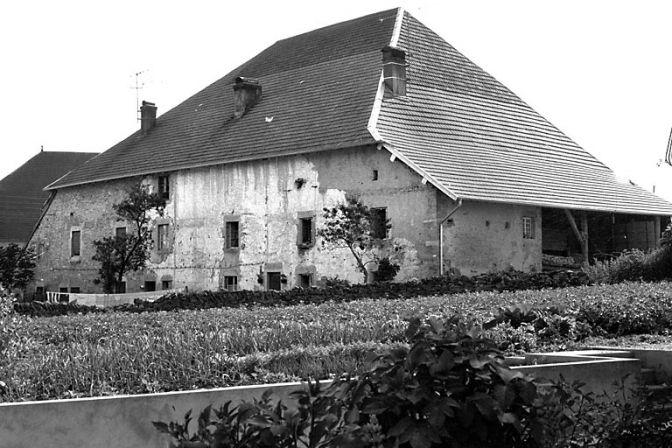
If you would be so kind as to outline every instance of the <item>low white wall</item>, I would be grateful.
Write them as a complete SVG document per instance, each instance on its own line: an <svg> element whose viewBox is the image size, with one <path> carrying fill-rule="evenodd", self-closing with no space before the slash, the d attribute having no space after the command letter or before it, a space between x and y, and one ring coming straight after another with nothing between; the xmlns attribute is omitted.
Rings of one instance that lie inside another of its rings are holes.
<svg viewBox="0 0 672 448"><path fill-rule="evenodd" d="M0 448L33 448L76 447L101 448L122 447L165 448L171 440L169 436L161 434L152 425L153 421L169 422L176 421L182 422L186 412L191 410L195 420L203 408L211 404L217 407L230 400L234 402L251 401L255 398L260 398L264 391L271 389L274 398L286 399L291 392L305 386L301 383L286 383L270 385L234 387L217 389L140 395L0 404ZM596 356L565 355L559 352L556 356L557 364L544 364L512 367L541 378L556 379L562 374L567 381L580 380L587 383L587 389L599 393L612 387L612 383L628 374L634 379L639 371L641 363L636 359L600 358ZM554 354L544 354L540 362L552 362Z"/></svg>

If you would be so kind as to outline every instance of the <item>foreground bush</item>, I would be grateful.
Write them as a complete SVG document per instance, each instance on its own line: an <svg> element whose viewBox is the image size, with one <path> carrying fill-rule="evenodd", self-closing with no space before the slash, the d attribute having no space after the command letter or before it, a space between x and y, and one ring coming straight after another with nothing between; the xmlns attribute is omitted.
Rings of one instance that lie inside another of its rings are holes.
<svg viewBox="0 0 672 448"><path fill-rule="evenodd" d="M309 390L294 392L292 406L272 400L268 392L260 400L233 407L230 401L213 412L209 406L200 413L196 433L189 434L190 410L182 423L153 422L158 430L171 436L176 447L302 447L306 448L351 447L394 447L407 448L462 447L476 448L499 447L543 448L560 447L668 447L672 441L672 417L651 400L641 399L635 407L629 404L622 382L619 397L584 393L581 383L549 382L534 379L507 367L492 341L483 337L478 328L465 328L454 318L445 324L431 318L424 326L417 320L412 321L405 333L411 348L396 348L372 359L367 370L356 379L346 378L337 379L324 390L319 383L309 384Z"/></svg>
<svg viewBox="0 0 672 448"><path fill-rule="evenodd" d="M509 369L492 342L482 337L477 329L459 328L454 320L445 325L433 319L422 327L419 320L412 321L406 333L412 347L391 350L373 359L368 371L357 379L344 378L335 381L324 391L317 384L308 391L295 393L298 409L289 409L280 403L272 404L267 394L262 401L232 409L230 401L216 412L216 419L212 421L209 408L200 414L197 434L188 436L186 425L155 423L156 428L171 435L181 446L204 447L428 447L536 447L535 437L543 437L544 428L535 418L536 388L531 378Z"/></svg>

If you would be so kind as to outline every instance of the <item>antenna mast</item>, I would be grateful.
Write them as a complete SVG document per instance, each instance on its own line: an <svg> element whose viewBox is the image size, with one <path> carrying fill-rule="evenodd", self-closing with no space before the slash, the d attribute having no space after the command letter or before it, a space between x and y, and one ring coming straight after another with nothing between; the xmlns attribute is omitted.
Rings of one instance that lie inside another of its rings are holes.
<svg viewBox="0 0 672 448"><path fill-rule="evenodd" d="M670 135L668 139L668 143L665 158L665 162L669 164L670 165L672 165L672 129Z"/></svg>
<svg viewBox="0 0 672 448"><path fill-rule="evenodd" d="M149 70L145 70L138 72L130 76L135 76L135 87L131 87L131 89L135 89L136 93L136 120L139 121L141 120L140 112L139 99L139 90L143 88L144 86L144 82L140 84L139 83L139 76L144 73L148 71Z"/></svg>

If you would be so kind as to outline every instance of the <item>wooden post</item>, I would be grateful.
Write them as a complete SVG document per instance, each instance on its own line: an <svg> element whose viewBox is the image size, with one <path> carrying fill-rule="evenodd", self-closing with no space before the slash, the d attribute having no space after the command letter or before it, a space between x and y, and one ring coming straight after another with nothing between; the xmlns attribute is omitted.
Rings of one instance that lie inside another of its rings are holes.
<svg viewBox="0 0 672 448"><path fill-rule="evenodd" d="M585 262L588 262L588 233L587 214L584 210L582 213L581 218L582 229L580 231L572 214L570 210L564 208L564 211L573 230L581 246L583 256Z"/></svg>

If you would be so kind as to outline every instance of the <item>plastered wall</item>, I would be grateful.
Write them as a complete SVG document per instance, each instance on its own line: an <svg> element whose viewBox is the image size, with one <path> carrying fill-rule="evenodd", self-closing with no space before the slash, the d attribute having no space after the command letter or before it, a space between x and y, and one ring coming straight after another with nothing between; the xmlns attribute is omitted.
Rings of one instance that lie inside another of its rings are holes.
<svg viewBox="0 0 672 448"><path fill-rule="evenodd" d="M300 217L314 217L316 230L322 225L322 210L343 200L346 193L357 195L370 207L385 207L392 224L389 242L404 250L393 252L394 261L402 266L397 281L438 275L439 257L436 212L439 193L399 161L391 162L388 152L371 147L359 148L170 172L170 195L164 217L152 222L156 236L157 224L168 224L168 250L152 252L150 267L146 272L130 273L126 276L127 292L139 291L146 280L156 281L159 290L162 280L170 280L173 288L216 289L225 286L226 277L236 276L239 289L267 289L269 271L283 274L282 290L296 286L299 274L310 275L316 285L325 277L337 277L354 282L362 282L362 275L356 271L354 259L347 249L323 248L319 241L306 249L296 245ZM46 290L55 291L64 287L78 287L82 293L102 291L93 281L97 275L98 263L91 260L94 240L113 235L117 222L112 205L122 200L127 182L116 181L59 190L31 244L42 247L36 278ZM239 222L239 247L231 249L226 247L226 221ZM70 257L70 236L73 229L80 230L82 236L81 257ZM147 182L156 184L156 178L148 177Z"/></svg>
<svg viewBox="0 0 672 448"><path fill-rule="evenodd" d="M311 217L316 231L323 225L323 208L334 206L348 194L358 195L369 207L384 207L392 226L387 244L391 260L402 267L395 280L402 281L439 275L442 254L445 273L452 268L465 275L510 269L528 271L541 269L541 216L539 208L472 201L465 201L443 226L443 240L440 235L440 222L457 205L399 161L390 161L390 154L372 146L170 172L170 195L164 216L152 222L156 241L158 224L169 228L166 250L153 250L148 270L126 275L126 292L141 291L146 281L155 281L159 290L164 280L171 282L167 288L188 288L192 290L213 290L226 287L227 278L236 277L238 289L261 290L269 288L269 275L281 275L281 290L299 286L299 275L309 276L316 286L326 278L336 277L354 282L364 281L349 250L323 247L319 240L307 247L298 246L299 219ZM47 291L76 287L83 293L101 292L102 288L94 283L99 265L92 260L94 240L113 235L115 227L124 224L117 221L112 206L124 199L127 180L60 189L30 244L41 248L35 282L29 289L41 286ZM226 221L238 222L239 244L237 248L226 248ZM70 257L70 235L74 229L82 234L81 256ZM523 238L523 216L534 220L534 238ZM144 181L156 186L157 176L149 176Z"/></svg>
<svg viewBox="0 0 672 448"><path fill-rule="evenodd" d="M462 274L470 276L482 273L514 269L528 272L541 270L542 255L541 208L509 204L500 204L465 200L444 226L444 263L446 269L455 268ZM525 238L523 232L523 217L533 218L534 238ZM441 210L447 210L455 206L446 198L441 205Z"/></svg>

